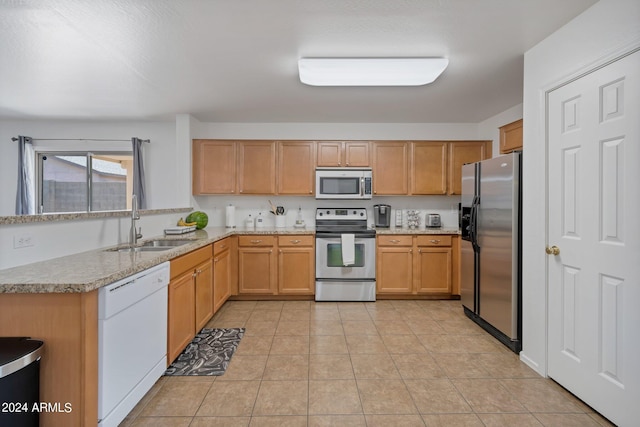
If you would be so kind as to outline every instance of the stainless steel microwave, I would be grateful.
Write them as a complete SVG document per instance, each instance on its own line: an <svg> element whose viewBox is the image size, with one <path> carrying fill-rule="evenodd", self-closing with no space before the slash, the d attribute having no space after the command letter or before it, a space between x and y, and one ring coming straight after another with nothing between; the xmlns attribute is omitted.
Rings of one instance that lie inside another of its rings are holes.
<svg viewBox="0 0 640 427"><path fill-rule="evenodd" d="M369 168L351 168L344 167L340 168L317 168L315 185L316 193L316 199L337 199L347 200L368 199L372 199L372 170Z"/></svg>

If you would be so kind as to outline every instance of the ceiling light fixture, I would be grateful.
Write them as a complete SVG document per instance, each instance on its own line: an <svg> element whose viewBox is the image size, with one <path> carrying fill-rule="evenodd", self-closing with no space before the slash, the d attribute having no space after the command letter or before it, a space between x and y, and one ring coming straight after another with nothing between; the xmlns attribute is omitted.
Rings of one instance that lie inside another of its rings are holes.
<svg viewBox="0 0 640 427"><path fill-rule="evenodd" d="M413 58L302 58L298 59L299 76L302 83L314 86L418 86L432 83L448 66L448 58Z"/></svg>

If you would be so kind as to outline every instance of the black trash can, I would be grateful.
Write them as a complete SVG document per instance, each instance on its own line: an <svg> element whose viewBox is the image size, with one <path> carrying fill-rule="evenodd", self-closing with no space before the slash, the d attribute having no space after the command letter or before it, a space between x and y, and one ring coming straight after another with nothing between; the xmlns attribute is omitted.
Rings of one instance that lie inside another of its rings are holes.
<svg viewBox="0 0 640 427"><path fill-rule="evenodd" d="M0 337L0 426L38 427L39 423L39 413L37 405L39 401L39 374L40 360L43 349L43 342L25 337Z"/></svg>

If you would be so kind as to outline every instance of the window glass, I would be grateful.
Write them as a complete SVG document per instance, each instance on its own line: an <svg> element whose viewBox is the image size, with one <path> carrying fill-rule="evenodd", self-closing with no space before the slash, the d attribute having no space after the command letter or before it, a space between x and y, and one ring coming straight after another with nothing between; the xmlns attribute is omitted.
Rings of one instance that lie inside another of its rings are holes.
<svg viewBox="0 0 640 427"><path fill-rule="evenodd" d="M51 152L47 153L38 153L38 168L39 172L38 187L40 213L53 213L122 210L129 209L132 190L132 171L133 165L131 153L60 153Z"/></svg>
<svg viewBox="0 0 640 427"><path fill-rule="evenodd" d="M344 267L342 260L342 245L338 243L334 244L330 243L331 244L327 244L327 267ZM355 244L355 263L348 267L363 267L364 265L365 254L364 253L364 244Z"/></svg>

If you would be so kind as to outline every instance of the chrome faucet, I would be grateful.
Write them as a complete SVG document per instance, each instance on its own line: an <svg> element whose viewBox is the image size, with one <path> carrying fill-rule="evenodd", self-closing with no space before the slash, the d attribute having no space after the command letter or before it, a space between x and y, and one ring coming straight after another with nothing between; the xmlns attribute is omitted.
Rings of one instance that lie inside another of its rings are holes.
<svg viewBox="0 0 640 427"><path fill-rule="evenodd" d="M138 240L143 237L141 233L141 226L136 232L136 221L140 219L140 215L138 209L137 197L134 193L132 196L131 223L130 234L130 246L136 245Z"/></svg>

